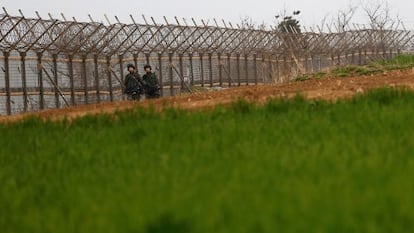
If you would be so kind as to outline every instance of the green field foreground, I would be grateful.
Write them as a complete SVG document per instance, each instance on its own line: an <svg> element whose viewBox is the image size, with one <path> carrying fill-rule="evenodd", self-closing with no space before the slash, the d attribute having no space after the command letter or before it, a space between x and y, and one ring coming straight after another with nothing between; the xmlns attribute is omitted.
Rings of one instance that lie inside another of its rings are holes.
<svg viewBox="0 0 414 233"><path fill-rule="evenodd" d="M291 100L274 100L263 106L256 106L241 100L228 107L219 107L211 111L189 112L171 109L159 114L152 110L136 109L113 115L89 116L70 122L44 122L34 119L7 125L0 125L0 232L76 233L135 232L149 233L166 232L252 232L414 232L414 92L406 90L379 89L349 100L342 100L335 103L308 100L298 97Z"/></svg>

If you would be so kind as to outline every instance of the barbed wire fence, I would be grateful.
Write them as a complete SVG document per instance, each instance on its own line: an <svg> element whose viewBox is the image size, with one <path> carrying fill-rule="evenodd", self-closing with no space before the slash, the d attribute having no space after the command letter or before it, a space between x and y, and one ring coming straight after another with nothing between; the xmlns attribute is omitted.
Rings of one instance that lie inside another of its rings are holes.
<svg viewBox="0 0 414 233"><path fill-rule="evenodd" d="M161 92L162 96L169 96L191 91L194 87L208 88L288 82L300 74L323 71L334 66L352 64L362 65L374 59L386 59L414 48L412 31L404 29L373 29L356 25L348 30L336 30L308 29L304 32L283 32L275 28L271 30L248 28L214 20L214 26L202 20L200 24L192 18L191 23L174 17L175 22L171 23L164 17L164 23L158 23L151 17L150 22L143 16L144 23L139 25L131 14L131 24L122 23L116 16L114 24L107 18L107 24L95 21L89 16L90 22L79 22L74 18L68 21L62 13L62 20L54 18L49 14L49 19L43 19L37 12L37 18L26 18L20 10L20 16L12 16L3 8L4 13L0 15L0 114L12 114L42 110L44 109L120 100L126 98L122 93L123 82L127 63L133 63L138 69L149 63L153 66L162 87Z"/></svg>

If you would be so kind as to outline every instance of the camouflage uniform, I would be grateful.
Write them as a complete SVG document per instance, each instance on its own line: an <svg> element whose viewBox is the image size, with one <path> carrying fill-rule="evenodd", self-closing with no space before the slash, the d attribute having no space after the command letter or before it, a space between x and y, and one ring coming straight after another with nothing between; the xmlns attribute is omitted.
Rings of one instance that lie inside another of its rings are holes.
<svg viewBox="0 0 414 233"><path fill-rule="evenodd" d="M126 94L133 99L139 99L141 94L143 94L142 88L143 86L140 75L136 72L132 73L128 73L125 78L125 82L124 80L125 86L124 93Z"/></svg>
<svg viewBox="0 0 414 233"><path fill-rule="evenodd" d="M146 98L150 98L148 99L155 98L159 98L160 96L159 89L158 80L155 74L156 73L145 73L147 74L143 75L143 82L145 90Z"/></svg>

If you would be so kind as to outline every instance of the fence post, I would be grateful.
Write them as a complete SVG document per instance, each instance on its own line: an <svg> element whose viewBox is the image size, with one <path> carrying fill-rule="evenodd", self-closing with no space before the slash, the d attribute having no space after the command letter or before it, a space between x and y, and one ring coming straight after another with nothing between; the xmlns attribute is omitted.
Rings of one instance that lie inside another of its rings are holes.
<svg viewBox="0 0 414 233"><path fill-rule="evenodd" d="M283 77L284 68L283 66L285 58L283 58L283 60L281 60L282 58L278 55L274 55L275 57L276 63L275 68L272 67L275 67L271 65L271 69L272 81L274 80L274 82L280 83ZM273 76L274 72L276 73L276 77ZM272 57L273 56L269 57L272 58ZM273 64L275 63L270 63ZM275 70L277 71L274 71Z"/></svg>
<svg viewBox="0 0 414 233"><path fill-rule="evenodd" d="M172 61L173 53L171 52L170 51L168 55L169 59L169 71L170 91L170 95L173 96L174 94L174 87L173 72Z"/></svg>
<svg viewBox="0 0 414 233"><path fill-rule="evenodd" d="M338 61L337 59L337 65L340 66L341 64L341 54L339 53L338 52L337 57Z"/></svg>
<svg viewBox="0 0 414 233"><path fill-rule="evenodd" d="M179 59L179 70L181 77L184 77L183 59L183 55L181 52L179 55L178 53ZM184 83L184 79L183 78L179 79L181 80L181 89L183 89L185 85Z"/></svg>
<svg viewBox="0 0 414 233"><path fill-rule="evenodd" d="M159 69L159 78L160 90L160 94L161 96L165 95L163 93L164 87L163 78L162 61L162 53L158 53L158 57Z"/></svg>
<svg viewBox="0 0 414 233"><path fill-rule="evenodd" d="M69 74L70 82L71 98L71 102L74 107L76 104L75 96L74 81L73 64L73 55L71 54L68 56L69 60Z"/></svg>
<svg viewBox="0 0 414 233"><path fill-rule="evenodd" d="M236 54L237 64L237 74L238 86L242 85L241 84L241 79L240 64L240 54L238 53Z"/></svg>
<svg viewBox="0 0 414 233"><path fill-rule="evenodd" d="M267 78L267 76L265 70L266 64L265 55L263 52L261 55L261 60L262 66L261 64L262 70L262 78L261 78L263 82L264 83L268 83Z"/></svg>
<svg viewBox="0 0 414 233"><path fill-rule="evenodd" d="M109 93L110 97L110 101L113 102L114 100L113 92L112 81L111 64L111 56L106 56L106 63L108 83Z"/></svg>
<svg viewBox="0 0 414 233"><path fill-rule="evenodd" d="M272 58L270 54L268 57L268 71L269 79L273 84L274 79L273 81L273 74L272 63L271 58ZM277 67L278 69L280 68L278 67ZM278 58L277 61L278 63Z"/></svg>
<svg viewBox="0 0 414 233"><path fill-rule="evenodd" d="M351 57L351 61L352 65L355 65L355 52L356 51L352 50Z"/></svg>
<svg viewBox="0 0 414 233"><path fill-rule="evenodd" d="M123 79L124 77L124 69L123 56L121 53L118 57L119 61L120 73L120 79ZM136 65L135 67L136 71L138 70ZM123 98L124 100L124 95Z"/></svg>
<svg viewBox="0 0 414 233"><path fill-rule="evenodd" d="M42 53L37 53L37 61L38 75L39 91L39 95L40 99L39 104L40 110L43 110L44 108L45 101L44 100L44 94L43 77L43 70L42 57Z"/></svg>
<svg viewBox="0 0 414 233"><path fill-rule="evenodd" d="M218 61L218 66L219 64L218 69L219 81L219 85L221 88L223 84L222 81L222 66L221 53L219 52L217 53Z"/></svg>
<svg viewBox="0 0 414 233"><path fill-rule="evenodd" d="M349 65L350 62L349 61L348 56L349 58L349 54L346 50L344 56L345 54L345 61L344 65Z"/></svg>
<svg viewBox="0 0 414 233"><path fill-rule="evenodd" d="M364 54L364 61L362 65L365 65L367 60L369 60L368 57L368 52L366 48L365 47Z"/></svg>
<svg viewBox="0 0 414 233"><path fill-rule="evenodd" d="M193 54L191 53L189 53L189 57L190 69L190 85L194 85L194 77L193 62Z"/></svg>
<svg viewBox="0 0 414 233"><path fill-rule="evenodd" d="M60 99L58 87L59 85L58 79L57 62L57 54L53 54L52 56L53 64L53 74L55 86L54 88L55 96L55 102L56 108L60 108Z"/></svg>
<svg viewBox="0 0 414 233"><path fill-rule="evenodd" d="M298 74L300 70L299 65L295 62L295 58L293 57L296 55L292 56L291 56L289 60L289 75L287 77L287 81L290 81L292 76ZM295 73L292 72L292 67L295 67Z"/></svg>
<svg viewBox="0 0 414 233"><path fill-rule="evenodd" d="M82 56L82 69L81 73L82 75L82 79L84 83L84 91L85 103L87 104L89 103L88 86L86 70L86 55Z"/></svg>
<svg viewBox="0 0 414 233"><path fill-rule="evenodd" d="M309 57L307 53L306 52L304 56L303 60L304 59L302 63L304 67L304 72L307 73L309 72L308 65L308 63Z"/></svg>
<svg viewBox="0 0 414 233"><path fill-rule="evenodd" d="M97 102L99 103L101 102L100 95L100 82L99 78L98 61L98 55L95 54L94 57L94 63L95 83L96 92Z"/></svg>
<svg viewBox="0 0 414 233"><path fill-rule="evenodd" d="M249 83L249 78L248 73L249 75L248 70L249 70L248 67L249 69L248 64L248 55L246 54L244 54L245 67L244 71L245 69L245 74L246 84L248 87Z"/></svg>
<svg viewBox="0 0 414 233"><path fill-rule="evenodd" d="M118 59L119 59L120 75L121 80L123 77L124 79L124 68L125 70L123 60L123 55L119 55ZM137 69L138 69L136 65L135 67Z"/></svg>
<svg viewBox="0 0 414 233"><path fill-rule="evenodd" d="M258 85L258 78L257 63L257 55L255 54L253 54L254 70L254 75L255 85Z"/></svg>
<svg viewBox="0 0 414 233"><path fill-rule="evenodd" d="M133 54L134 67L135 66L138 70L138 54Z"/></svg>
<svg viewBox="0 0 414 233"><path fill-rule="evenodd" d="M213 74L212 59L212 53L210 53L208 54L209 66L209 79L210 87L213 87Z"/></svg>
<svg viewBox="0 0 414 233"><path fill-rule="evenodd" d="M149 66L150 62L150 53L145 53L146 60L146 64L148 64Z"/></svg>
<svg viewBox="0 0 414 233"><path fill-rule="evenodd" d="M11 98L10 81L10 77L9 62L9 58L10 54L8 51L4 51L6 52L3 52L4 58L4 62L5 70L4 68L5 76L5 77L6 97L6 107L7 115L11 115Z"/></svg>
<svg viewBox="0 0 414 233"><path fill-rule="evenodd" d="M291 73L289 72L288 74L288 68L290 68L288 64L288 59L286 55L286 53L283 58L283 75L282 80L283 78L282 82L284 82L286 78Z"/></svg>
<svg viewBox="0 0 414 233"><path fill-rule="evenodd" d="M24 112L27 112L28 110L28 94L27 89L26 64L26 53L24 52L20 52L21 62L21 74L22 82L23 94L23 98Z"/></svg>
<svg viewBox="0 0 414 233"><path fill-rule="evenodd" d="M310 59L310 70L313 74L315 71L314 65L315 59L315 55L313 54L311 54Z"/></svg>
<svg viewBox="0 0 414 233"><path fill-rule="evenodd" d="M319 54L318 61L318 71L321 71L322 69L322 58Z"/></svg>
<svg viewBox="0 0 414 233"><path fill-rule="evenodd" d="M227 53L228 73L228 86L231 87L232 85L232 80L231 76L232 72L231 71L231 54L229 53Z"/></svg>
<svg viewBox="0 0 414 233"><path fill-rule="evenodd" d="M201 86L204 87L204 70L203 57L203 53L199 53L200 65L201 82Z"/></svg>

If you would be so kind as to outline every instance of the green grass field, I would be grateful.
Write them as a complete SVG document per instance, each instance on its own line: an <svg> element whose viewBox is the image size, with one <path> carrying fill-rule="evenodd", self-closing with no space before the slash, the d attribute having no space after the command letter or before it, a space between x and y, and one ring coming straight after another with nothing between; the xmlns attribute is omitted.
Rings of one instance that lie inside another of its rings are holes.
<svg viewBox="0 0 414 233"><path fill-rule="evenodd" d="M305 100L300 97L290 100L271 101L266 106L255 106L241 100L228 107L219 107L213 111L189 112L171 109L159 114L150 110L136 109L114 115L90 116L71 122L44 122L34 119L8 125L0 125L0 232L72 233L111 232L174 233L183 232L252 232L412 232L414 228L414 92L403 90L379 89L355 98L334 103Z"/></svg>

